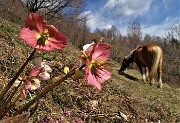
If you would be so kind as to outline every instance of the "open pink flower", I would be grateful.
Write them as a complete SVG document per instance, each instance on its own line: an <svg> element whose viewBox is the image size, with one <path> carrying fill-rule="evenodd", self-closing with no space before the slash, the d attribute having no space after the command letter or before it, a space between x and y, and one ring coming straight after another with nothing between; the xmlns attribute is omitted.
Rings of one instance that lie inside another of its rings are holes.
<svg viewBox="0 0 180 123"><path fill-rule="evenodd" d="M26 28L22 28L18 37L21 39L22 39L28 43L28 44L37 49L41 50L45 50L50 51L54 49L62 49L67 45L67 41L65 36L58 31L53 25L46 25L46 23L43 17L35 13L30 13L26 21Z"/></svg>
<svg viewBox="0 0 180 123"><path fill-rule="evenodd" d="M35 58L35 67L30 71L29 76L32 77L39 76L42 80L46 80L50 79L50 74L52 71L52 69L47 65L45 61L44 60L43 62L41 57L37 58Z"/></svg>
<svg viewBox="0 0 180 123"><path fill-rule="evenodd" d="M112 48L109 44L103 43L97 42L99 43L95 43L89 44L84 46L83 49L86 59L86 77L88 81L88 84L93 85L99 89L100 91L101 89L101 83L102 83L110 78L111 78L111 74L112 74L110 70L106 69L105 66L107 64L106 61L108 58L112 49Z"/></svg>

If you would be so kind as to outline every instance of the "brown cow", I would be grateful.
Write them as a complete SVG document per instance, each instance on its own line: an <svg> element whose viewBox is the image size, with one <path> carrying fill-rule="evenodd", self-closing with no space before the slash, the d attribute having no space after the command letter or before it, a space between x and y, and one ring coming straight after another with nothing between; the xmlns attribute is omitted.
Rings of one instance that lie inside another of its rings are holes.
<svg viewBox="0 0 180 123"><path fill-rule="evenodd" d="M154 80L156 72L157 72L158 76L158 87L161 88L162 88L162 63L163 53L161 47L155 44L146 44L148 45L141 46L132 51L131 52L128 56L125 56L121 66L120 71L124 71L129 65L131 63L135 62L140 70L140 72L142 75L143 80L145 81L149 80L150 84L152 85L154 82ZM143 72L143 67L145 70L145 72Z"/></svg>

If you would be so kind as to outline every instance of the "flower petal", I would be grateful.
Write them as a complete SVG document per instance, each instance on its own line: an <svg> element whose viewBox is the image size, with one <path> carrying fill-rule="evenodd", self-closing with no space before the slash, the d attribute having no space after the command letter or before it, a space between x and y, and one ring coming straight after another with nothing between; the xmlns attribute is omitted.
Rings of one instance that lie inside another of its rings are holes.
<svg viewBox="0 0 180 123"><path fill-rule="evenodd" d="M87 44L83 46L83 51L86 52L86 51L90 46L94 44L94 42L90 43L92 44Z"/></svg>
<svg viewBox="0 0 180 123"><path fill-rule="evenodd" d="M50 74L46 72L43 72L39 74L39 78L40 76L42 80L49 80L50 78Z"/></svg>
<svg viewBox="0 0 180 123"><path fill-rule="evenodd" d="M24 83L24 87L27 91L31 86L31 82L30 81L26 79L24 82L26 83Z"/></svg>
<svg viewBox="0 0 180 123"><path fill-rule="evenodd" d="M86 78L88 82L88 84L93 85L99 89L100 91L102 87L101 86L101 85L97 80L95 76L91 73L90 69L86 70Z"/></svg>
<svg viewBox="0 0 180 123"><path fill-rule="evenodd" d="M35 90L40 87L40 80L38 79L32 79L32 84L30 88L31 90Z"/></svg>
<svg viewBox="0 0 180 123"><path fill-rule="evenodd" d="M29 80L25 79L23 88L22 89L23 95L22 93L21 97L23 100L25 99L28 92L28 90L31 86L31 82Z"/></svg>
<svg viewBox="0 0 180 123"><path fill-rule="evenodd" d="M48 64L47 66L47 63L43 61L42 63L41 61L41 67L45 70L43 71L51 73L52 71L52 70Z"/></svg>
<svg viewBox="0 0 180 123"><path fill-rule="evenodd" d="M42 68L40 67L35 67L30 71L29 76L30 77L34 77L38 75L42 72Z"/></svg>
<svg viewBox="0 0 180 123"><path fill-rule="evenodd" d="M28 90L23 87L22 90L23 94L22 92L21 99L24 100L25 100L26 96L28 92Z"/></svg>
<svg viewBox="0 0 180 123"><path fill-rule="evenodd" d="M98 59L107 60L110 54L112 49L111 45L104 43L97 43L94 47L94 49L92 51L92 59L94 60Z"/></svg>
<svg viewBox="0 0 180 123"><path fill-rule="evenodd" d="M100 82L98 82L98 81L94 74L93 75L89 67L86 69L86 78L88 82L88 84L93 85L99 89L100 91L102 87L101 86Z"/></svg>
<svg viewBox="0 0 180 123"><path fill-rule="evenodd" d="M96 69L96 70L98 77L99 78L97 78L100 83L102 83L107 80L111 78L112 74L112 72L110 70L106 69Z"/></svg>
<svg viewBox="0 0 180 123"><path fill-rule="evenodd" d="M67 44L67 40L65 36L61 33L52 25L49 25L45 27L48 29L49 37L48 41L49 39L48 45L49 43L50 47L53 47L57 49L63 49Z"/></svg>
<svg viewBox="0 0 180 123"><path fill-rule="evenodd" d="M97 44L93 44L92 42L92 44L88 46L88 45L84 47L83 46L83 50L86 55L87 56L91 56L92 58L92 55L91 55L94 49L94 46Z"/></svg>
<svg viewBox="0 0 180 123"><path fill-rule="evenodd" d="M30 30L34 30L34 29L39 32L40 32L40 33L44 31L45 29L46 22L43 17L35 13L33 13L31 12L28 16L27 20L26 21L26 27L30 28Z"/></svg>
<svg viewBox="0 0 180 123"><path fill-rule="evenodd" d="M33 47L35 47L37 44L38 31L37 33L35 30L31 30L28 28L22 28L20 31L19 35L18 36L19 38L24 40L26 42Z"/></svg>
<svg viewBox="0 0 180 123"><path fill-rule="evenodd" d="M50 51L51 51L55 48L49 45L37 45L35 48L39 50Z"/></svg>
<svg viewBox="0 0 180 123"><path fill-rule="evenodd" d="M86 71L86 75L88 82L88 84L93 85L99 89L100 91L101 89L101 83L102 83L107 80L111 78L112 73L108 70L104 70L106 69L102 70L98 69L97 70L93 72L89 69Z"/></svg>

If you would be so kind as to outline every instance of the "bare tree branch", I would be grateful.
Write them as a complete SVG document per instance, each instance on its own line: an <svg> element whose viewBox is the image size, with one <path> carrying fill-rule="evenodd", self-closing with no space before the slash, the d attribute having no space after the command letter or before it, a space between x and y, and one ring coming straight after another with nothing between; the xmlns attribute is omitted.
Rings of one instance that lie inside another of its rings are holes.
<svg viewBox="0 0 180 123"><path fill-rule="evenodd" d="M21 1L26 7L29 13L30 12L40 12L44 15L49 17L48 18L56 17L60 17L69 15L79 11L80 13L80 10L83 6L83 0L27 0L25 1Z"/></svg>

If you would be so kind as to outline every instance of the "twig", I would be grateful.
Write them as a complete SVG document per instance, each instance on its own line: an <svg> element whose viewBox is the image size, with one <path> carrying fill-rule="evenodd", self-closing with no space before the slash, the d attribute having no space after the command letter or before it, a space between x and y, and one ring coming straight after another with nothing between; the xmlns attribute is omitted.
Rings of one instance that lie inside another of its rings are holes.
<svg viewBox="0 0 180 123"><path fill-rule="evenodd" d="M30 56L29 56L25 62L18 71L12 79L0 94L0 101L2 101L4 96L11 87L15 81L19 76L22 72L23 70L31 59L36 51L36 49L34 49Z"/></svg>
<svg viewBox="0 0 180 123"><path fill-rule="evenodd" d="M4 103L0 109L0 120L2 118L7 111L6 112L7 108L4 112L4 110L7 106L11 100L13 96L14 96L18 89L21 85L22 82L19 83L19 84L15 89ZM10 109L9 108L9 110L10 110Z"/></svg>

